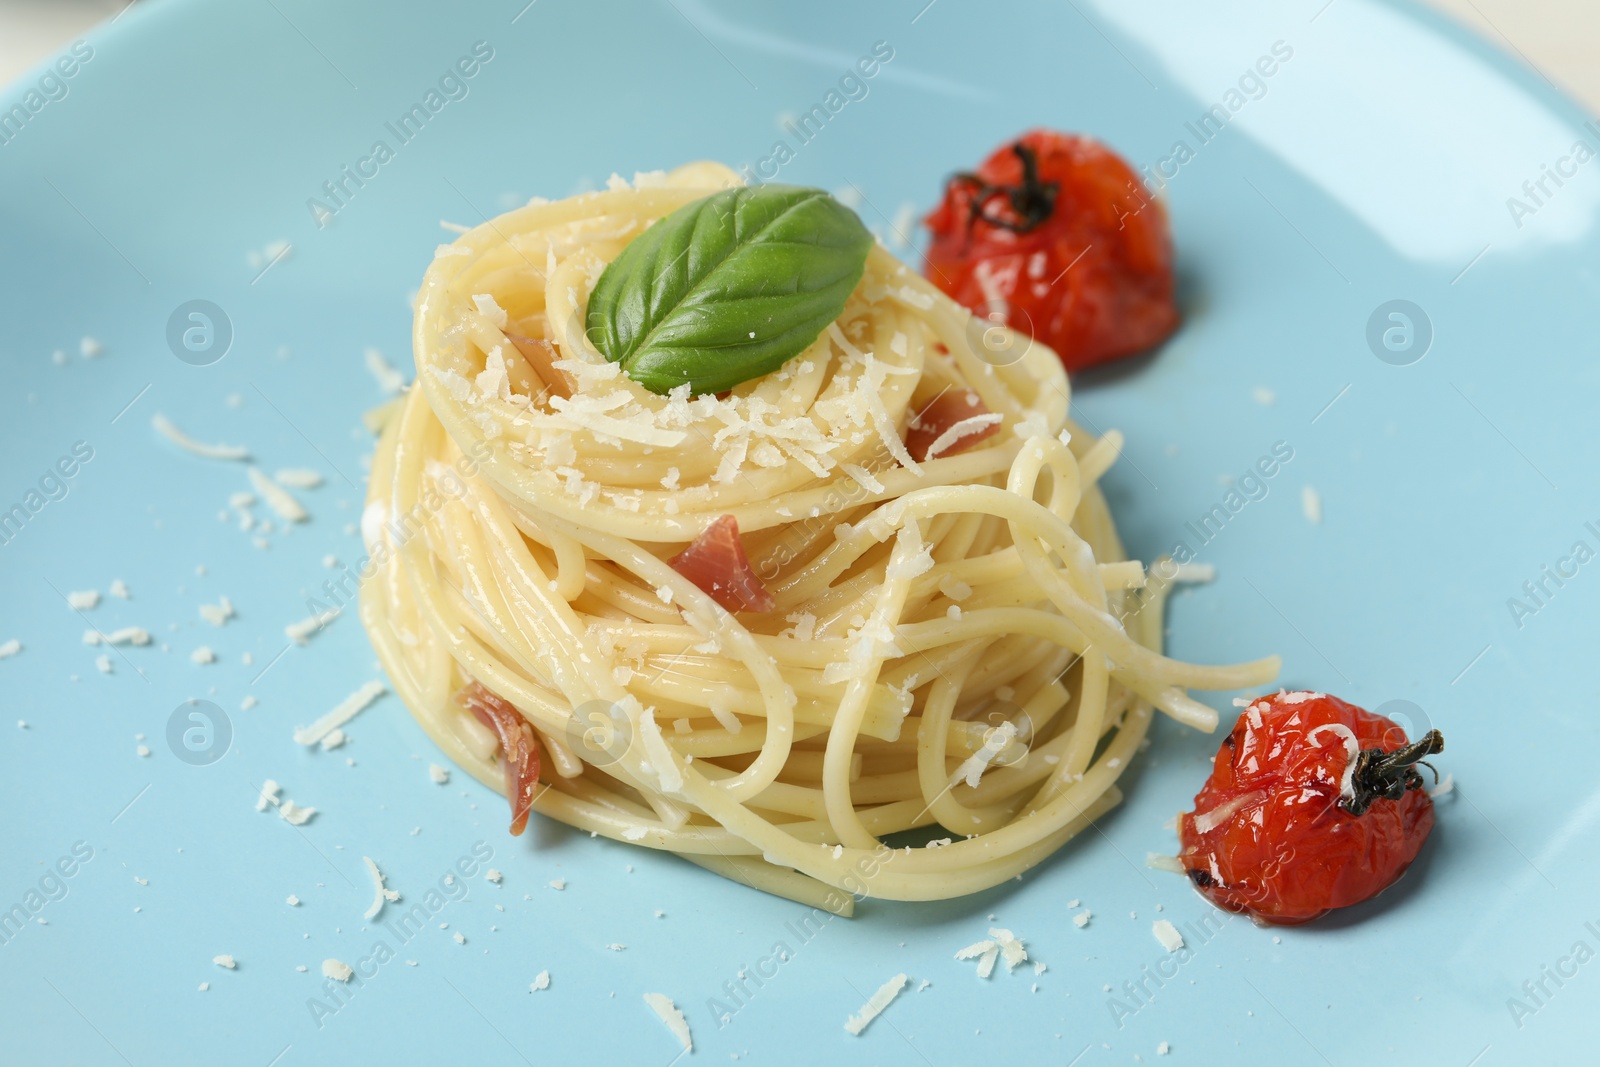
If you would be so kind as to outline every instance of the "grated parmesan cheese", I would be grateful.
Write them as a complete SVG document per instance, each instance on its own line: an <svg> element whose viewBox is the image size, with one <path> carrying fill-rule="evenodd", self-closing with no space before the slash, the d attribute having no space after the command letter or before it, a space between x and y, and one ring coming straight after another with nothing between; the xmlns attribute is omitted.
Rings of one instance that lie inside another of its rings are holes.
<svg viewBox="0 0 1600 1067"><path fill-rule="evenodd" d="M305 468L288 468L276 471L273 477L278 484L289 487L298 488L315 488L321 486L324 481L323 476L317 471Z"/></svg>
<svg viewBox="0 0 1600 1067"><path fill-rule="evenodd" d="M296 644L304 645L309 643L309 638L340 615L338 609L329 609L288 625L284 629L285 635Z"/></svg>
<svg viewBox="0 0 1600 1067"><path fill-rule="evenodd" d="M387 394L398 394L405 389L405 380L403 375L391 365L378 349L369 346L364 352L365 363L368 370L377 382L380 390Z"/></svg>
<svg viewBox="0 0 1600 1067"><path fill-rule="evenodd" d="M198 611L203 620L218 628L222 627L227 621L235 615L235 610L229 598L222 595L216 605L204 604L198 605Z"/></svg>
<svg viewBox="0 0 1600 1067"><path fill-rule="evenodd" d="M234 958L231 954L220 954L213 957L212 962L218 966L227 969L236 969L237 964Z"/></svg>
<svg viewBox="0 0 1600 1067"><path fill-rule="evenodd" d="M279 805L279 794L281 787L277 781L267 778L260 789L255 808L257 812L265 811L269 805Z"/></svg>
<svg viewBox="0 0 1600 1067"><path fill-rule="evenodd" d="M371 857L363 856L363 862L374 884L374 899L364 913L364 918L369 921L375 919L381 912L385 902L392 902L400 900L400 892L385 887L385 877Z"/></svg>
<svg viewBox="0 0 1600 1067"><path fill-rule="evenodd" d="M81 611L95 608L100 603L100 593L96 590L92 590L68 592L67 597L69 607L76 611Z"/></svg>
<svg viewBox="0 0 1600 1067"><path fill-rule="evenodd" d="M548 970L541 970L530 985L530 992L537 992L550 988L550 975Z"/></svg>
<svg viewBox="0 0 1600 1067"><path fill-rule="evenodd" d="M1194 817L1194 826L1197 833L1205 834L1225 822L1242 809L1251 806L1265 798L1266 794L1262 791L1258 790L1229 799L1204 813L1197 813Z"/></svg>
<svg viewBox="0 0 1600 1067"><path fill-rule="evenodd" d="M189 658L194 663L198 665L204 665L214 663L217 658L214 651L208 646L203 645L194 649L191 653Z"/></svg>
<svg viewBox="0 0 1600 1067"><path fill-rule="evenodd" d="M908 982L907 974L900 973L887 981L874 992L857 1014L851 1016L844 1025L847 1032L858 1037L866 1028L899 994Z"/></svg>
<svg viewBox="0 0 1600 1067"><path fill-rule="evenodd" d="M926 452L926 459L932 460L951 448L962 439L977 433L989 426L1003 422L1003 416L997 412L972 416L958 421L952 425L930 444Z"/></svg>
<svg viewBox="0 0 1600 1067"><path fill-rule="evenodd" d="M984 979L990 977L1001 950L994 940L984 940L959 950L955 955L956 960L979 959L977 977Z"/></svg>
<svg viewBox="0 0 1600 1067"><path fill-rule="evenodd" d="M1202 584L1212 582L1216 577L1216 569L1214 564L1191 563L1176 564L1173 568L1172 580L1179 582Z"/></svg>
<svg viewBox="0 0 1600 1067"><path fill-rule="evenodd" d="M492 325L499 329L503 329L507 326L508 318L506 311L500 307L491 294L476 294L471 297L478 312L486 317Z"/></svg>
<svg viewBox="0 0 1600 1067"><path fill-rule="evenodd" d="M1182 936L1176 928L1168 919L1157 919L1152 926L1152 933L1168 953L1176 952L1184 947L1185 942Z"/></svg>
<svg viewBox="0 0 1600 1067"><path fill-rule="evenodd" d="M321 965L322 974L327 978L343 982L348 982L354 973L352 968L337 958L328 958L323 961Z"/></svg>
<svg viewBox="0 0 1600 1067"><path fill-rule="evenodd" d="M1349 727L1339 723L1327 723L1310 730L1306 736L1314 747L1322 747L1316 737L1324 731L1331 732L1343 740L1347 754L1347 760L1341 779L1341 798L1347 800L1354 798L1353 776L1360 751L1359 741Z"/></svg>
<svg viewBox="0 0 1600 1067"><path fill-rule="evenodd" d="M19 639L13 638L0 644L0 659L4 659L12 657L18 654L23 649Z"/></svg>
<svg viewBox="0 0 1600 1067"><path fill-rule="evenodd" d="M1022 940L1016 937L1009 929L999 928L990 928L989 933L999 950L1009 972L1021 963L1027 960L1028 956Z"/></svg>
<svg viewBox="0 0 1600 1067"><path fill-rule="evenodd" d="M108 587L108 591L110 595L125 600L130 599L130 593L129 588L123 580L119 578L113 580Z"/></svg>
<svg viewBox="0 0 1600 1067"><path fill-rule="evenodd" d="M1146 867L1150 869L1162 870L1167 872L1181 874L1185 873L1184 866L1178 857L1159 853L1147 852L1146 857Z"/></svg>
<svg viewBox="0 0 1600 1067"><path fill-rule="evenodd" d="M208 444L197 441L187 435L162 414L157 413L152 419L152 426L171 442L184 450L202 458L225 460L247 460L251 457L246 447L222 444Z"/></svg>
<svg viewBox="0 0 1600 1067"><path fill-rule="evenodd" d="M364 684L308 727L296 728L292 738L298 744L309 746L319 742L347 723L388 690L383 683L373 680Z"/></svg>
<svg viewBox="0 0 1600 1067"><path fill-rule="evenodd" d="M291 800L285 798L279 809L280 817L292 825L297 826L305 824L316 812L315 807L303 807L296 804Z"/></svg>
<svg viewBox="0 0 1600 1067"><path fill-rule="evenodd" d="M881 481L877 479L871 471L857 464L846 463L839 466L841 470L870 493L883 493L885 488Z"/></svg>
<svg viewBox="0 0 1600 1067"><path fill-rule="evenodd" d="M446 784L449 780L449 771L437 764L430 763L428 769L430 779L435 783L441 785Z"/></svg>
<svg viewBox="0 0 1600 1067"><path fill-rule="evenodd" d="M646 993L642 995L645 1002L661 1020L680 1044L684 1052L691 1052L693 1048L692 1039L688 1023L683 1014L669 997L658 993Z"/></svg>
<svg viewBox="0 0 1600 1067"><path fill-rule="evenodd" d="M963 762L956 771L954 778L974 789L978 786L982 776L994 759L1009 748L1017 735L1017 726L1009 721L1004 721L999 726L986 731L982 746Z"/></svg>
<svg viewBox="0 0 1600 1067"><path fill-rule="evenodd" d="M637 717L638 732L650 768L655 774L660 791L665 794L675 794L682 788L683 779L673 754L654 719L654 708L647 708Z"/></svg>
<svg viewBox="0 0 1600 1067"><path fill-rule="evenodd" d="M301 522L307 519L307 513L297 500L285 489L270 478L258 468L252 466L247 472L253 487L269 507L285 522Z"/></svg>
<svg viewBox="0 0 1600 1067"><path fill-rule="evenodd" d="M104 634L97 630L84 631L83 642L87 645L112 645L129 644L137 646L145 646L150 644L152 639L148 631L136 626L129 626Z"/></svg>

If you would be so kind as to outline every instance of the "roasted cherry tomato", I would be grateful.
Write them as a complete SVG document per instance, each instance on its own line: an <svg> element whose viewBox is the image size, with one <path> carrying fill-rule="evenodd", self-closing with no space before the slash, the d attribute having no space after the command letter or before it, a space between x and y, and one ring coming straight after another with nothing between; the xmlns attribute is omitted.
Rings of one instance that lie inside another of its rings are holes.
<svg viewBox="0 0 1600 1067"><path fill-rule="evenodd" d="M1164 210L1122 158L1090 138L1036 129L994 152L976 171L950 177L941 204L924 221L933 233L924 271L934 284L982 318L999 321L1052 347L1070 372L1148 349L1175 330L1179 317L1173 298L1172 249Z"/></svg>
<svg viewBox="0 0 1600 1067"><path fill-rule="evenodd" d="M1247 707L1217 753L1211 775L1195 799L1195 811L1181 816L1179 861L1196 888L1218 906L1273 924L1299 924L1374 896L1396 881L1418 855L1434 823L1433 805L1416 764L1443 749L1443 737L1434 729L1413 743L1395 722L1328 695L1295 691L1257 700Z"/></svg>

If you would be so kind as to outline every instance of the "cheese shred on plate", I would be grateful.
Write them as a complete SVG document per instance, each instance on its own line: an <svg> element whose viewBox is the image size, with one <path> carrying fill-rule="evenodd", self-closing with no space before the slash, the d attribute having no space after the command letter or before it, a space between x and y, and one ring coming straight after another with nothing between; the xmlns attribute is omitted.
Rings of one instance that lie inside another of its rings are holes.
<svg viewBox="0 0 1600 1067"><path fill-rule="evenodd" d="M311 726L298 728L294 731L293 740L300 745L310 746L322 741L336 730L347 723L379 697L387 691L383 683L375 680L366 683L317 720Z"/></svg>
<svg viewBox="0 0 1600 1067"><path fill-rule="evenodd" d="M338 616L339 612L336 608L328 610L287 625L284 629L285 635L296 644L304 645L309 642L309 638Z"/></svg>
<svg viewBox="0 0 1600 1067"><path fill-rule="evenodd" d="M663 1022L679 1042L684 1052L690 1052L693 1048L692 1039L688 1023L683 1014L669 997L659 993L644 993L643 998L645 1002ZM540 977L545 978L546 974L542 972Z"/></svg>
<svg viewBox="0 0 1600 1067"><path fill-rule="evenodd" d="M297 804L291 800L285 799L280 806L279 811L281 818L292 825L297 826L303 825L315 814L317 809L308 806L304 807Z"/></svg>
<svg viewBox="0 0 1600 1067"><path fill-rule="evenodd" d="M1181 934L1169 920L1159 919L1152 924L1152 933L1156 938L1169 953L1176 952L1184 947L1185 942Z"/></svg>
<svg viewBox="0 0 1600 1067"><path fill-rule="evenodd" d="M316 488L323 484L323 476L315 470L302 468L290 468L277 470L273 476L276 482L283 486L295 488Z"/></svg>
<svg viewBox="0 0 1600 1067"><path fill-rule="evenodd" d="M385 903L399 901L400 893L385 886L385 877L371 857L363 856L363 862L374 884L374 899L362 916L370 922L380 914Z"/></svg>
<svg viewBox="0 0 1600 1067"><path fill-rule="evenodd" d="M269 778L265 780L260 790L255 807L258 812L265 811L269 805L276 806L280 803L279 794L281 787L277 781Z"/></svg>
<svg viewBox="0 0 1600 1067"><path fill-rule="evenodd" d="M285 522L301 522L307 520L308 514L294 496L258 468L253 466L247 471L252 486L271 509Z"/></svg>
<svg viewBox="0 0 1600 1067"><path fill-rule="evenodd" d="M898 995L908 982L907 974L900 973L887 981L872 995L862 1007L859 1013L851 1016L843 1026L850 1034L859 1036L866 1028Z"/></svg>
<svg viewBox="0 0 1600 1067"><path fill-rule="evenodd" d="M223 460L247 460L251 457L247 447L224 444L209 444L197 441L186 434L177 427L164 415L158 413L152 419L152 426L171 442L194 455L204 458Z"/></svg>
<svg viewBox="0 0 1600 1067"><path fill-rule="evenodd" d="M370 347L364 351L364 357L367 368L377 382L382 391L391 395L400 393L405 387L405 378L383 355L378 349Z"/></svg>

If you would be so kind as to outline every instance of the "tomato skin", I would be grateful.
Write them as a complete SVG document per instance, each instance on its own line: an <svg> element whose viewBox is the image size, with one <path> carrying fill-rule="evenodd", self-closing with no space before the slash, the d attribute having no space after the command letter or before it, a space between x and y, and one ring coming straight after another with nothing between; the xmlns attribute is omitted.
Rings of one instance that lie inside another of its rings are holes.
<svg viewBox="0 0 1600 1067"><path fill-rule="evenodd" d="M1281 694L1259 700L1242 714L1215 757L1212 774L1196 796L1194 811L1180 817L1180 861L1199 892L1223 909L1248 914L1261 923L1288 925L1308 922L1330 911L1373 897L1398 879L1417 856L1434 824L1433 802L1423 788L1408 788L1398 800L1379 798L1359 817L1341 807L1341 781L1350 756L1340 735L1317 727L1336 723L1350 729L1362 749L1397 750L1408 743L1403 730L1394 722L1334 697L1317 694ZM1231 802L1241 806L1202 833L1198 820Z"/></svg>
<svg viewBox="0 0 1600 1067"><path fill-rule="evenodd" d="M1003 196L979 197L979 184L955 178L948 183L942 203L923 220L933 234L923 271L938 288L982 317L993 311L977 276L978 265L984 262L1006 300L1006 324L1053 348L1070 372L1149 349L1170 335L1180 320L1174 301L1173 256L1165 211L1123 159L1091 138L1036 129L997 149L976 171L976 177L991 186L1017 186L1023 179L1023 164L1012 145L1020 143L1036 155L1040 180L1059 183L1053 209L1046 220L1021 233L981 218L971 222L975 198L987 213L1018 222Z"/></svg>

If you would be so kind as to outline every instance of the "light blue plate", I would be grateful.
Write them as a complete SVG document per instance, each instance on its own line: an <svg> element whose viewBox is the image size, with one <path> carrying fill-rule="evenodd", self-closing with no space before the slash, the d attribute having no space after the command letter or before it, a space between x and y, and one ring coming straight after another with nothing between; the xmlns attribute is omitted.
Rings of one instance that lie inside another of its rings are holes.
<svg viewBox="0 0 1600 1067"><path fill-rule="evenodd" d="M0 1061L85 1063L670 1063L677 1047L640 995L665 992L688 1014L700 1061L746 1063L1153 1063L1163 1041L1175 1063L1518 1064L1581 1058L1600 981L1594 651L1600 529L1595 411L1599 164L1570 154L1598 133L1541 78L1421 10L1361 0L1260 5L1169 2L807 4L498 2L451 5L147 3L88 39L70 77L23 79L0 102L24 107L0 143L3 507L14 521L1 548L0 636L24 647L0 665L4 699L0 907L24 909L0 945ZM981 897L927 905L880 904L797 936L801 906L742 889L668 856L596 840L544 821L511 840L504 801L458 772L442 787L426 771L440 756L392 695L355 720L342 750L305 750L289 737L377 672L353 612L300 648L282 634L361 551L354 532L370 440L359 417L383 398L362 359L373 345L409 372L409 298L448 220L471 224L535 195L562 196L625 174L708 156L770 172L783 139L781 179L857 192L863 217L891 241L903 205L931 206L945 176L1031 124L1091 132L1167 179L1187 323L1161 354L1083 380L1077 415L1130 441L1108 487L1131 551L1146 560L1183 542L1220 575L1172 605L1171 651L1207 663L1283 651L1285 684L1331 690L1371 708L1408 700L1407 725L1442 727L1457 787L1421 862L1390 895L1308 928L1274 932L1227 920L1143 857L1175 847L1164 820L1189 803L1217 741L1161 722L1122 808L1033 874ZM186 456L150 429L159 411L201 440L246 443L263 468L315 467L329 482L301 493L314 518L257 546L224 512L244 466ZM474 872L439 897L438 924L405 938L361 918L371 898L364 854L414 903L465 858ZM168 319L192 299L224 309L232 347L210 366L175 359ZM996 925L1011 927L1049 968L979 978L952 955ZM223 708L229 747L207 766L167 731L189 697ZM324 958L360 963L382 941L395 954L318 1011ZM914 983L860 1039L841 1027L874 988L900 970ZM252 808L264 777L319 813L300 829ZM116 649L104 675L82 634L146 626L157 643ZM77 614L64 595L118 579L133 593ZM1271 480L1228 486L1280 441L1294 456ZM1189 952L1168 957L1150 933L1158 908L1189 937ZM440 107L403 143L389 128L433 89ZM846 77L878 41L893 55L869 80ZM216 630L196 610L226 594L238 616ZM779 124L819 106L806 141ZM440 80L481 41L473 77ZM1321 494L1321 525L1303 512L1305 486ZM337 209L319 229L309 199ZM487 883L473 849L505 875ZM394 158L362 164L381 139Z"/></svg>

